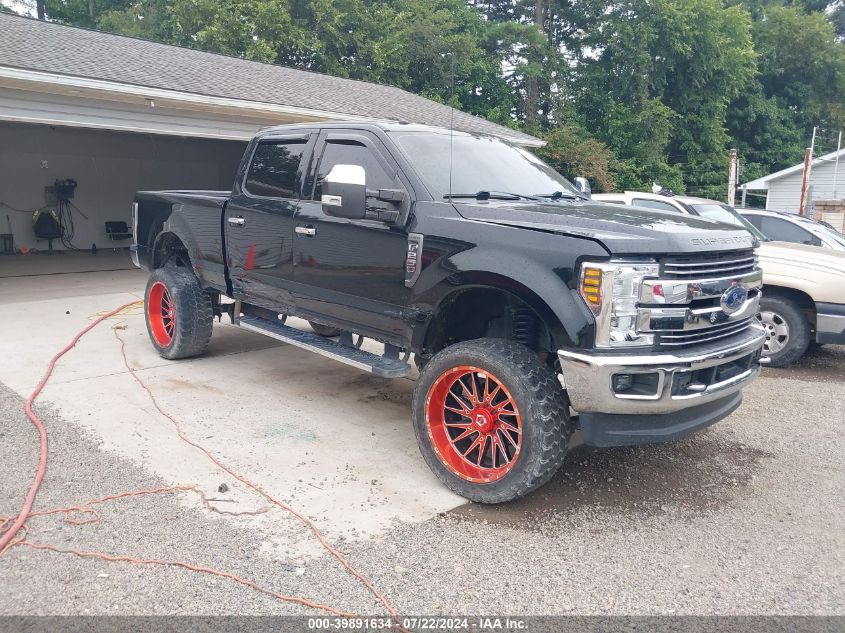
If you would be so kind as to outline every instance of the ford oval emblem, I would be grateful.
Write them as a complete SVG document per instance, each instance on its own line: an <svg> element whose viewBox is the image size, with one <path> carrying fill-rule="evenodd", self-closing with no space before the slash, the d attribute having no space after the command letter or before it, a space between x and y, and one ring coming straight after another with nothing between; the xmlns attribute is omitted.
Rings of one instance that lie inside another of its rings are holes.
<svg viewBox="0 0 845 633"><path fill-rule="evenodd" d="M722 294L720 301L720 305L723 311L727 314L732 314L738 311L744 304L748 297L748 290L742 286L737 285L733 285Z"/></svg>

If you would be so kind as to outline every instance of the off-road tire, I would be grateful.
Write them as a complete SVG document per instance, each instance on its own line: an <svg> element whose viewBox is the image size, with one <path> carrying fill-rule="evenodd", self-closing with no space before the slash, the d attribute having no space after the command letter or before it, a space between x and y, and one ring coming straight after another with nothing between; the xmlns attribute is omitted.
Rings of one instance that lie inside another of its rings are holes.
<svg viewBox="0 0 845 633"><path fill-rule="evenodd" d="M523 345L502 339L482 338L453 345L438 352L422 368L413 396L413 425L420 450L429 467L446 486L459 495L473 501L488 504L502 503L522 497L551 479L563 462L573 427L568 415L568 405L561 387L552 371L538 359L537 355ZM438 454L427 417L428 406L432 391L449 371L466 365L490 373L505 387L514 401L522 421L522 442L519 454L508 472L499 479L485 483L470 481L454 472Z"/></svg>
<svg viewBox="0 0 845 633"><path fill-rule="evenodd" d="M806 352L811 341L811 326L800 307L790 300L779 296L769 296L763 295L760 304L760 313L772 313L784 321L788 328L788 338L783 349L773 353L767 353L764 346L764 354L770 359L769 366L774 367L787 367L798 361ZM766 346L770 345L767 340Z"/></svg>
<svg viewBox="0 0 845 633"><path fill-rule="evenodd" d="M172 360L186 358L201 355L207 348L211 337L213 320L212 300L211 295L203 291L196 276L190 269L170 264L153 271L148 281L145 294L145 318L150 339L157 352L164 358ZM162 291L161 284L166 289L172 308L172 331L163 336L161 330L155 325L157 303L154 296Z"/></svg>
<svg viewBox="0 0 845 633"><path fill-rule="evenodd" d="M314 332L320 336L330 338L340 335L341 331L336 328L309 321L309 324Z"/></svg>

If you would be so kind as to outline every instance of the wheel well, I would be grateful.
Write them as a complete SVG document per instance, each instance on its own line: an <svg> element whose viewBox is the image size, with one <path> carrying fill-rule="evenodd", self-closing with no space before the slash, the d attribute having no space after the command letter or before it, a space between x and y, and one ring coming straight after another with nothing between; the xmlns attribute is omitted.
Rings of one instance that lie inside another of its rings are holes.
<svg viewBox="0 0 845 633"><path fill-rule="evenodd" d="M552 330L555 324L550 324L525 300L511 293L492 287L472 287L453 292L440 303L432 320L427 327L422 354L425 358L450 345L463 341L487 337L515 340L540 353L553 351L554 345Z"/></svg>
<svg viewBox="0 0 845 633"><path fill-rule="evenodd" d="M770 285L764 285L763 290L763 297L774 296L789 300L796 304L804 314L810 324L815 328L816 318L816 312L815 303L811 297L806 293L796 289Z"/></svg>
<svg viewBox="0 0 845 633"><path fill-rule="evenodd" d="M172 261L172 262L181 267L192 267L188 251L183 242L174 233L166 232L158 235L155 241L152 256L152 265L153 269L160 268Z"/></svg>

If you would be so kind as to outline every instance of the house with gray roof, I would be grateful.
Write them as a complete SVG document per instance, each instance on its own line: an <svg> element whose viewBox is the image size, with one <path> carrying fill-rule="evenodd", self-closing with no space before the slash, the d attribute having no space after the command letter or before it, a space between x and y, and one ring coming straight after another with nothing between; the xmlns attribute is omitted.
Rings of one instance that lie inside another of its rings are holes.
<svg viewBox="0 0 845 633"><path fill-rule="evenodd" d="M105 234L105 222L127 220L134 190L175 188L228 189L246 142L262 127L279 124L334 120L357 121L400 121L448 127L467 132L497 136L527 147L543 144L536 138L390 86L341 78L0 13L0 166L0 233L13 232L16 247L45 248L32 232L31 211L54 203L47 189L57 181L72 179L78 183L70 213L74 214L73 248L113 246Z"/></svg>

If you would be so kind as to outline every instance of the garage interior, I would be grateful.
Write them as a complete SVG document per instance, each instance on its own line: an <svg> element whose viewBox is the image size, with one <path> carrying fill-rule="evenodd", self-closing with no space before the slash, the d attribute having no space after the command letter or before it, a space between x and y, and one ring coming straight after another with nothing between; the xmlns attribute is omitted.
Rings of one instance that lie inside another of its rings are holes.
<svg viewBox="0 0 845 633"><path fill-rule="evenodd" d="M135 191L150 189L229 189L246 144L242 141L190 138L89 129L2 122L0 126L0 202L4 253L49 253L49 240L35 233L33 215L42 209L63 212L54 216L60 218L65 237L53 240L53 252L125 249L131 242L131 204ZM125 223L130 234L107 235L106 226L110 222ZM68 180L76 181L76 187L60 186ZM60 183L58 197L55 183ZM63 268L57 261L54 267ZM58 199L68 197L64 203Z"/></svg>

